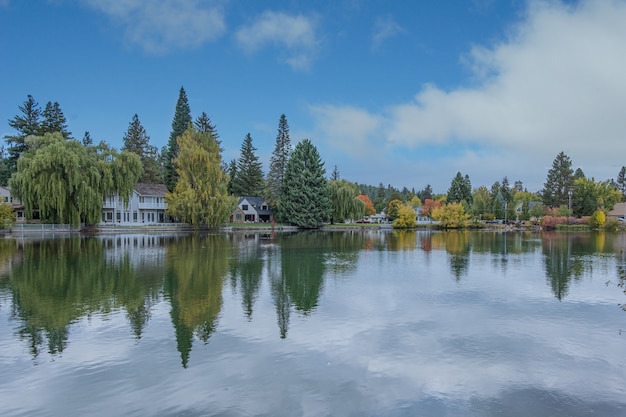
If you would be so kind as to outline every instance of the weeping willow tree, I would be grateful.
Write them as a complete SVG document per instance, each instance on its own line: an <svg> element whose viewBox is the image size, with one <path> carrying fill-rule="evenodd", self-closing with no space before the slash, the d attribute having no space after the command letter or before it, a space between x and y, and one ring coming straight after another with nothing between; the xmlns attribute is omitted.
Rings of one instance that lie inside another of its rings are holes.
<svg viewBox="0 0 626 417"><path fill-rule="evenodd" d="M175 161L177 168L178 181L173 191L165 196L168 206L167 210L168 214L183 222L191 224L196 228L202 225L217 227L226 222L236 206L237 200L228 194L227 187L230 178L222 169L221 153L219 145L209 132L198 132L190 126L178 139L178 155Z"/></svg>
<svg viewBox="0 0 626 417"><path fill-rule="evenodd" d="M361 192L358 186L345 180L330 180L328 183L331 201L332 211L331 223L338 221L343 221L347 219L360 219L365 215L366 209L365 203L357 197Z"/></svg>
<svg viewBox="0 0 626 417"><path fill-rule="evenodd" d="M132 191L143 169L138 156L125 151L119 153L103 143L96 146L85 146L73 139L66 139L59 133L48 133L43 136L27 138L28 150L22 154L18 162L17 171L12 177L9 184L13 195L23 202L26 218L31 219L34 211L38 209L42 220L57 223L67 223L76 226L82 223L89 224L96 224L101 219L103 199L108 196L117 193L127 205Z"/></svg>

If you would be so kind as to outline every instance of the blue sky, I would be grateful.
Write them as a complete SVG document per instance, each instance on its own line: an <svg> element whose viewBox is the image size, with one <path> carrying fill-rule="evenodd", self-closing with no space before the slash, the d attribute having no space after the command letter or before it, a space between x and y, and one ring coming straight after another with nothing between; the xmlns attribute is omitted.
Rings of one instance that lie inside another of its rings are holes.
<svg viewBox="0 0 626 417"><path fill-rule="evenodd" d="M457 171L469 175L473 186L489 185L507 176L511 184L520 179L529 191L540 191L556 154L563 150L587 176L600 180L615 178L626 161L626 0L569 1L477 0L426 1L324 0L309 2L288 1L180 0L0 0L0 135L13 133L7 124L30 93L43 108L47 101L59 102L74 136L80 139L87 130L96 141L104 140L118 149L134 113L138 114L154 146L166 145L180 86L186 89L193 118L206 111L218 128L226 161L237 158L246 133L250 132L265 171L274 145L280 114L286 114L293 144L307 137L317 146L329 174L336 164L342 179L374 185L381 183L420 190L429 183L436 192L445 193Z"/></svg>

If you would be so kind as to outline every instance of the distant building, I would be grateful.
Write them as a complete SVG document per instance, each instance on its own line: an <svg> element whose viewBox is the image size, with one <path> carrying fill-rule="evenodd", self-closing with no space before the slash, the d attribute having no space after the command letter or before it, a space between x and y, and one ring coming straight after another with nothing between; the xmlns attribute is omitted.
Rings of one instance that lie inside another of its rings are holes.
<svg viewBox="0 0 626 417"><path fill-rule="evenodd" d="M231 223L257 223L262 222L266 223L273 222L274 218L274 213L262 197L240 197L236 208L231 215L230 220Z"/></svg>
<svg viewBox="0 0 626 417"><path fill-rule="evenodd" d="M167 187L163 184L158 184L136 183L127 206L117 193L105 198L103 202L103 209L101 223L102 225L113 224L136 225L165 223L166 219L165 212L167 205L165 202L165 195L168 191Z"/></svg>
<svg viewBox="0 0 626 417"><path fill-rule="evenodd" d="M607 217L614 218L622 218L622 219L626 218L626 203L621 202L623 203L616 203L613 208L612 210L611 210L607 213Z"/></svg>

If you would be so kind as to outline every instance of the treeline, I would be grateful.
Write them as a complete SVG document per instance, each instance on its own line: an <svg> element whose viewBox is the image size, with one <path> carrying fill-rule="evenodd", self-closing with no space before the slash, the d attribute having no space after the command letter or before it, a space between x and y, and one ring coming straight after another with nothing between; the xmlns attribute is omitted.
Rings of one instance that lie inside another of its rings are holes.
<svg viewBox="0 0 626 417"><path fill-rule="evenodd" d="M170 216L181 221L215 226L223 223L231 212L238 196L263 196L275 212L278 220L304 227L318 227L324 223L359 218L371 213L384 211L394 219L402 205L424 207L422 214L432 217L434 209L444 209L451 204L455 212L476 219L526 219L556 213L579 217L588 216L599 210L606 212L623 199L626 191L626 168L622 167L616 179L601 181L586 177L582 170L573 171L571 159L562 152L556 157L541 192L528 192L519 180L511 184L506 176L489 187L483 185L473 188L469 176L457 172L446 194L434 194L430 184L419 190L390 186L360 184L341 179L336 165L328 177L322 158L311 141L305 138L292 149L287 117L280 115L275 145L266 175L260 161L250 133L245 134L238 158L225 163L222 158L223 149L217 129L205 111L193 120L185 89L180 88L168 143L160 151L153 145L137 114L132 117L119 152L103 141L95 145L89 132L84 132L81 140L73 138L58 102L48 102L43 110L30 94L19 108L20 113L8 122L15 134L5 136L7 147L0 154L0 185L9 185L14 195L24 202L27 216L37 207L46 221L97 223L103 197L116 192L127 199L135 182L164 183L170 192L166 197ZM404 210L408 220L410 211Z"/></svg>

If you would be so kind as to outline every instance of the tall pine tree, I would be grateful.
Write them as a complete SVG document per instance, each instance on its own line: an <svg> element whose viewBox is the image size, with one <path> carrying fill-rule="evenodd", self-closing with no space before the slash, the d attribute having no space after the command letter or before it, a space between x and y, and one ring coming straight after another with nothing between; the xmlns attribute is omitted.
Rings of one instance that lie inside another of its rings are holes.
<svg viewBox="0 0 626 417"><path fill-rule="evenodd" d="M266 199L269 205L277 210L281 197L281 189L287 163L292 151L291 142L289 134L289 127L286 116L282 114L279 119L278 132L276 138L275 147L271 157L267 180Z"/></svg>
<svg viewBox="0 0 626 417"><path fill-rule="evenodd" d="M219 134L215 125L211 121L210 117L203 111L200 116L198 116L194 122L194 126L197 131L201 133L209 133L216 142L221 149L221 142L219 139ZM223 152L223 149L220 150Z"/></svg>
<svg viewBox="0 0 626 417"><path fill-rule="evenodd" d="M175 161L178 156L178 149L177 138L183 134L192 122L191 114L186 93L183 87L181 87L172 124L172 128L168 143L167 154L165 155L164 176L164 182L171 192L174 188L178 179L177 169ZM180 162L184 163L184 161L178 161Z"/></svg>
<svg viewBox="0 0 626 417"><path fill-rule="evenodd" d="M574 178L571 160L564 152L560 152L555 158L553 162L552 167L548 172L542 195L544 205L551 207L558 207L562 205L568 205L569 201L569 194L572 189Z"/></svg>
<svg viewBox="0 0 626 417"><path fill-rule="evenodd" d="M447 194L447 199L446 199L448 203L459 203L464 200L467 204L471 204L472 200L471 183L468 175L463 176L459 171L456 175L452 182Z"/></svg>
<svg viewBox="0 0 626 417"><path fill-rule="evenodd" d="M60 132L65 139L71 138L71 133L67 129L67 121L57 101L53 103L49 101L42 113L43 119L40 128L40 134Z"/></svg>
<svg viewBox="0 0 626 417"><path fill-rule="evenodd" d="M256 149L253 145L252 136L248 133L243 142L241 149L240 157L237 163L237 167L232 185L232 191L235 196L262 196L264 187L264 179L262 169L262 165L259 161L258 157L255 153Z"/></svg>
<svg viewBox="0 0 626 417"><path fill-rule="evenodd" d="M21 114L16 115L13 119L9 120L9 126L18 132L13 135L6 135L5 138L8 145L8 157L6 161L8 174L9 176L13 173L17 171L17 161L23 152L28 149L25 139L31 135L40 135L42 111L38 104L34 99L32 95L28 95L26 101L19 108Z"/></svg>
<svg viewBox="0 0 626 417"><path fill-rule="evenodd" d="M133 118L123 139L124 144L122 150L126 150L139 156L143 166L143 172L139 181L145 183L160 183L162 178L157 148L149 143L150 139L141 123L136 113Z"/></svg>
<svg viewBox="0 0 626 417"><path fill-rule="evenodd" d="M316 148L309 140L305 139L297 144L287 164L281 190L282 195L278 213L281 221L287 222L303 228L319 228L330 218L332 210L328 186L325 174L324 164Z"/></svg>
<svg viewBox="0 0 626 417"><path fill-rule="evenodd" d="M626 197L626 167L622 166L618 174L617 180L616 182L619 190L622 194L622 200L623 202Z"/></svg>

